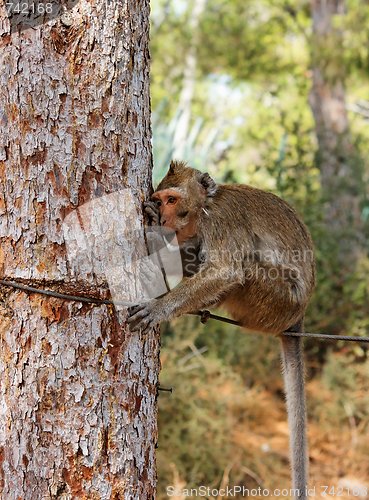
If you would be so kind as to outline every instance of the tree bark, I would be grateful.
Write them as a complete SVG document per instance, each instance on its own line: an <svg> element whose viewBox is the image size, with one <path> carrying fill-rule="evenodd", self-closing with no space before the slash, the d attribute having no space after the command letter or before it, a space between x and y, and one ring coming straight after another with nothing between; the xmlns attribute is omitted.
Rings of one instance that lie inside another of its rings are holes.
<svg viewBox="0 0 369 500"><path fill-rule="evenodd" d="M312 44L312 71L313 81L310 97L310 103L315 120L318 145L318 154L317 158L320 170L325 210L324 216L327 230L330 234L335 245L340 270L344 273L352 270L361 249L362 227L360 204L360 192L362 184L361 163L351 139L345 99L345 68L343 58L343 33L339 25L345 12L345 0L311 0L311 9L313 25Z"/></svg>
<svg viewBox="0 0 369 500"><path fill-rule="evenodd" d="M86 253L79 256L78 267L68 260L63 225L66 216L87 203L128 187L133 194L134 228L142 228L142 202L151 188L151 166L148 39L149 23L149 2L81 0L66 18L54 19L47 24L19 32L12 30L4 12L0 9L0 179L0 277L68 293L106 297L104 275L95 271ZM157 436L157 380L159 367L157 334L130 334L124 323L125 310L117 312L114 307L58 299L2 287L0 307L0 495L4 500L19 499L79 498L90 499L152 499L155 495L156 480L155 447ZM110 223L120 225L119 213L112 211Z"/></svg>

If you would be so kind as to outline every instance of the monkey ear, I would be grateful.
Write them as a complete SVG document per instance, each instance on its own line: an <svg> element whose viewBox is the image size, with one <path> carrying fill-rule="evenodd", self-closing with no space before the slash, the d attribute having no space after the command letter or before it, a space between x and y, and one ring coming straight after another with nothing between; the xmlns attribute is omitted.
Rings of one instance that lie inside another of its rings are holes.
<svg viewBox="0 0 369 500"><path fill-rule="evenodd" d="M172 160L170 163L170 165L168 173L170 174L174 174L175 169L176 165L176 162Z"/></svg>
<svg viewBox="0 0 369 500"><path fill-rule="evenodd" d="M208 197L214 197L217 191L217 186L216 182L212 179L208 173L205 173L201 175L200 182L201 184L205 189Z"/></svg>

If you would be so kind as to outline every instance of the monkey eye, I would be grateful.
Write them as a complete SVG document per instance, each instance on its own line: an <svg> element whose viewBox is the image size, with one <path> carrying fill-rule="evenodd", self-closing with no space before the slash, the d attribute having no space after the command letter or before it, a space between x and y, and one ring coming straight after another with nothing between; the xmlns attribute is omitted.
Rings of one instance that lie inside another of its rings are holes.
<svg viewBox="0 0 369 500"><path fill-rule="evenodd" d="M162 204L163 203L159 200L155 200L155 203L157 207L160 207Z"/></svg>
<svg viewBox="0 0 369 500"><path fill-rule="evenodd" d="M168 205L169 204L173 204L177 201L175 197L171 196L169 196L167 200Z"/></svg>

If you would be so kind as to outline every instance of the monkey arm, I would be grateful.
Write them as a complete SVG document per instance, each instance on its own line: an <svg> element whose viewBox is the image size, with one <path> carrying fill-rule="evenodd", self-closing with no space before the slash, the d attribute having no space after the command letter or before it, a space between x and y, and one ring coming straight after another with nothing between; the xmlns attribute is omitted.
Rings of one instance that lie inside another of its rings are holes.
<svg viewBox="0 0 369 500"><path fill-rule="evenodd" d="M224 271L228 270L211 266L202 269L195 275L189 278L185 278L172 290L162 297L139 305L134 307L129 310L128 322L132 331L140 330L145 331L151 329L163 321L213 305L220 301L225 294L233 289L237 285L233 277L227 276Z"/></svg>

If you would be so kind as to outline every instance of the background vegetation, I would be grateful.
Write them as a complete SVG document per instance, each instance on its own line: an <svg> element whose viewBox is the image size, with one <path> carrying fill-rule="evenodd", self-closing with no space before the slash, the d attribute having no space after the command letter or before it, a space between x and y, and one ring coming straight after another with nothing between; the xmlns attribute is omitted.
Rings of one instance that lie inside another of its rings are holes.
<svg viewBox="0 0 369 500"><path fill-rule="evenodd" d="M151 33L154 181L158 181L166 170L170 158L186 160L190 165L209 172L220 182L244 182L275 192L297 208L310 228L315 242L318 267L318 286L306 320L307 331L369 336L369 265L368 252L369 218L369 4L363 0L314 2L277 0L153 0ZM279 345L275 339L244 334L236 328L211 321L203 327L196 318L185 317L162 328L162 385L174 387L174 395L160 394L159 498L167 498L165 487L170 485L188 489L203 484L217 488L226 485L260 486L272 489L289 487L288 434L279 366ZM316 488L316 498L322 497L321 486L352 488L358 484L369 488L369 362L365 344L306 342L311 480L311 486ZM351 493L340 498L353 498Z"/></svg>

